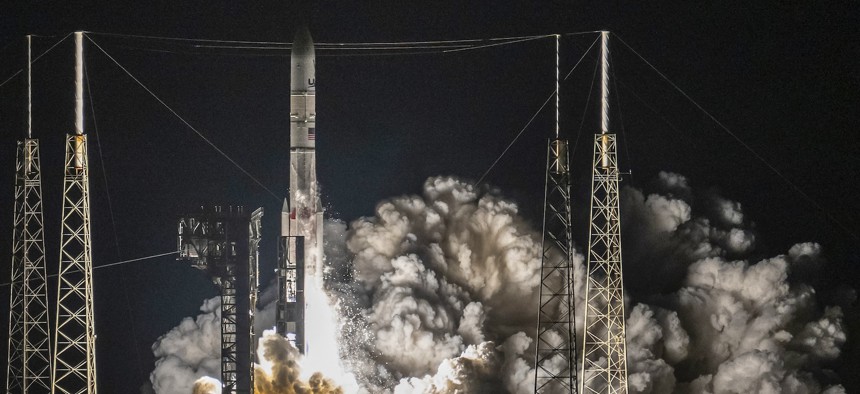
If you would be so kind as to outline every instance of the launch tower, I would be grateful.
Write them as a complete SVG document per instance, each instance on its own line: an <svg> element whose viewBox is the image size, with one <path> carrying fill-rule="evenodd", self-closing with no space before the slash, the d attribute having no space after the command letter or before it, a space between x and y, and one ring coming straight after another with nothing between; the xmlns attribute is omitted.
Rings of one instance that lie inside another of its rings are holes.
<svg viewBox="0 0 860 394"><path fill-rule="evenodd" d="M580 375L580 394L603 393L627 394L627 373L626 344L619 200L619 172L617 162L616 135L609 132L609 32L603 31L601 35L601 56L602 94L601 133L594 136L594 146L587 274L586 279L585 314L582 357L582 371Z"/></svg>
<svg viewBox="0 0 860 394"><path fill-rule="evenodd" d="M64 176L61 241L59 269L56 328L54 334L54 355L51 392L56 393L96 394L96 371L95 332L93 296L89 180L88 172L87 137L84 133L83 114L83 32L75 32L76 59L75 102L75 133L67 135Z"/></svg>
<svg viewBox="0 0 860 394"><path fill-rule="evenodd" d="M248 394L253 392L253 376L254 344L253 318L257 294L258 262L257 249L260 239L262 208L249 215L240 207L230 207L226 210L217 206L193 215L189 215L179 220L178 235L179 259L190 261L193 267L206 271L220 290L221 304L220 326L221 330L221 372L222 394Z"/></svg>
<svg viewBox="0 0 860 394"><path fill-rule="evenodd" d="M18 142L16 164L11 275L10 309L6 393L44 393L50 391L51 381L50 347L44 239L39 144L38 139L32 139L31 36L26 37L27 62L26 71L27 118L26 122L27 138Z"/></svg>

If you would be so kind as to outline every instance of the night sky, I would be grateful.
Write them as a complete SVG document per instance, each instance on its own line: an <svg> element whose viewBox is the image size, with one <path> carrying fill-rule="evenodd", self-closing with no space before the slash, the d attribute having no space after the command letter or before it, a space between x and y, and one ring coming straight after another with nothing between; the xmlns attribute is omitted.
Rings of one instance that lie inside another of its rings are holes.
<svg viewBox="0 0 860 394"><path fill-rule="evenodd" d="M760 258L783 253L796 242L821 242L828 264L816 287L821 304L829 304L840 284L855 286L860 276L860 207L857 182L860 146L860 5L850 1L817 2L783 1L645 4L637 2L504 2L354 2L326 1L309 6L308 21L316 42L366 42L450 40L609 30L633 47L809 197L798 192L678 93L617 40L612 43L618 100L612 123L623 128L620 166L633 174L624 183L647 189L660 169L685 174L697 190L714 190L741 203L755 225ZM214 151L87 41L86 60L95 117L87 103L95 265L172 251L175 247L176 218L202 204L264 206L263 279L267 282L274 266L279 210L288 185L289 52L285 50L212 50L173 41L137 39L96 34L107 33L232 40L289 42L300 19L298 5L277 1L92 2L74 6L59 1L13 2L0 7L0 83L24 65L23 35L33 34L36 55L73 30L92 31L89 36L188 121L280 197L274 197ZM554 90L554 41L542 40L452 54L400 56L343 56L343 52L317 51L318 169L327 216L348 221L372 214L377 201L400 194L417 193L427 176L450 175L477 180ZM153 368L152 343L217 292L203 273L167 257L94 271L100 392L109 393L137 392ZM71 37L34 65L34 137L41 139L48 272L57 267L64 134L73 130L73 41ZM548 106L484 181L519 203L524 216L539 224L542 203L546 140L552 131L553 113ZM19 76L0 88L0 256L10 256L15 140L24 138L22 80ZM562 86L562 135L576 141L594 66L590 55ZM585 213L590 174L590 134L597 130L593 98L574 157L574 211ZM860 332L860 315L856 303L845 312L849 339L837 370L848 392L860 391L860 345L853 335ZM567 73L596 35L569 36L562 41L561 72ZM585 238L585 217L575 217L577 245ZM0 311L7 328L8 287L3 287ZM8 263L0 267L0 283L9 280Z"/></svg>

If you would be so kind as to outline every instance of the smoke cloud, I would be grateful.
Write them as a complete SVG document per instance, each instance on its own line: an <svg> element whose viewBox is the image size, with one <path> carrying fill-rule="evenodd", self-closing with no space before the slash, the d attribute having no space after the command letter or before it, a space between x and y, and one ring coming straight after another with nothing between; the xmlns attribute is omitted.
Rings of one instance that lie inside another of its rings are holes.
<svg viewBox="0 0 860 394"><path fill-rule="evenodd" d="M301 356L299 352L288 340L271 330L266 330L259 342L258 351L258 359L262 361L255 369L255 394L302 394L306 393L323 394L342 394L344 390L335 383L318 372L313 374L306 381L301 379Z"/></svg>
<svg viewBox="0 0 860 394"><path fill-rule="evenodd" d="M534 326L537 287L539 283L540 251L539 237L519 215L515 204L489 194L483 195L469 184L450 177L431 178L424 184L424 196L401 196L378 204L375 217L360 219L352 223L345 239L355 281L333 289L345 322L343 336L363 339L342 345L341 349L364 388L371 392L454 392L502 391L505 384L499 377L502 366L512 371L521 365L500 351L505 338ZM512 352L519 350L521 346L508 345Z"/></svg>
<svg viewBox="0 0 860 394"><path fill-rule="evenodd" d="M222 394L221 382L216 379L209 377L203 377L195 381L192 393L195 394Z"/></svg>
<svg viewBox="0 0 860 394"><path fill-rule="evenodd" d="M220 377L220 297L215 297L204 302L200 309L203 313L193 319L189 317L182 320L179 325L157 340L153 347L153 351L157 359L155 369L149 377L153 390L159 394L170 394L207 393L205 386L211 382L207 380L199 381L203 377ZM217 387L220 394L220 382Z"/></svg>
<svg viewBox="0 0 860 394"><path fill-rule="evenodd" d="M530 393L533 389L534 328L540 261L540 236L518 214L517 205L494 194L482 191L457 178L441 177L428 179L421 196L400 196L379 203L374 216L353 221L345 239L355 274L352 285L337 287L348 330L364 340L341 346L364 388L371 392L392 391L399 393L492 392ZM661 172L650 195L630 187L622 191L624 229L626 278L649 278L638 282L628 279L627 324L629 383L631 393L823 392L842 391L822 365L837 358L846 336L839 307L818 310L813 288L800 279L821 269L821 245L801 242L782 255L751 262L744 258L755 250L757 234L741 204L711 192L698 197L683 175ZM585 270L581 253L575 257L577 312L581 314ZM581 336L581 318L576 329Z"/></svg>
<svg viewBox="0 0 860 394"><path fill-rule="evenodd" d="M338 318L340 357L358 382L346 392L391 393L531 393L533 389L534 332L541 261L541 239L534 226L521 217L516 204L496 194L453 177L436 177L426 180L421 195L405 195L380 202L373 215L349 223L326 223L326 289ZM812 242L799 243L778 256L752 259L759 236L742 205L714 192L696 193L685 176L661 171L648 192L630 187L622 189L629 393L845 393L834 373L826 368L838 359L846 335L840 306L819 307L814 288L815 278L825 263L821 246ZM202 340L217 312L209 300L197 320L187 319L153 346L160 359L151 380L157 393L190 392L193 382L202 376L217 376L217 344ZM337 382L316 375L302 381L300 356L282 337L267 332L259 343L258 393L341 392ZM582 315L585 267L580 246L574 260L577 315ZM857 299L854 289L845 289L845 299ZM577 334L582 335L582 319L577 319Z"/></svg>

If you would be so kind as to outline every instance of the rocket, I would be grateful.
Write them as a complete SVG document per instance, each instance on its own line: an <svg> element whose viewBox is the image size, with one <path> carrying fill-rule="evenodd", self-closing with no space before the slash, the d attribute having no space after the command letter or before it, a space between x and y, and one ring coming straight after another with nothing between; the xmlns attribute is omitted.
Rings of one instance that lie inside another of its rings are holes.
<svg viewBox="0 0 860 394"><path fill-rule="evenodd" d="M292 341L297 348L305 354L312 350L312 344L305 332L306 320L314 315L314 297L307 297L310 291L322 292L323 282L323 210L319 195L316 170L315 85L315 57L313 41L307 28L302 26L298 31L293 42L291 54L290 105L290 156L289 197L285 200L281 218L282 251L279 263L279 277L283 282L279 287L279 294L283 309L279 308L278 319L278 330Z"/></svg>

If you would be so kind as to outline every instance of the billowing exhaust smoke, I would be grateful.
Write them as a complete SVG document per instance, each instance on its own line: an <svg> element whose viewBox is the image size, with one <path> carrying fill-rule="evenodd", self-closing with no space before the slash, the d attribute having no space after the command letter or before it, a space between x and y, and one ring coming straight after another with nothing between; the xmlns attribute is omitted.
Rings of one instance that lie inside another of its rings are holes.
<svg viewBox="0 0 860 394"><path fill-rule="evenodd" d="M258 357L260 364L255 367L255 394L300 394L304 393L325 394L342 394L344 390L335 383L318 372L311 375L308 380L302 380L301 375L301 356L297 349L287 340L272 330L266 330L259 342Z"/></svg>
<svg viewBox="0 0 860 394"><path fill-rule="evenodd" d="M195 381L192 392L194 394L222 394L221 382L216 379L206 376L208 377L203 377Z"/></svg>
<svg viewBox="0 0 860 394"><path fill-rule="evenodd" d="M153 351L157 359L155 369L150 376L150 381L156 394L187 394L193 392L195 383L202 377L220 377L220 296L205 301L201 308L202 313L193 319L189 317L182 320L180 324L157 340L153 347ZM217 386L220 391L220 382Z"/></svg>
<svg viewBox="0 0 860 394"><path fill-rule="evenodd" d="M540 233L519 215L517 204L454 177L428 178L420 196L401 196L380 202L373 216L359 219L348 226L332 221L326 227L326 293L335 303L340 357L357 382L344 392L395 393L470 393L493 392L528 393L533 391L534 330L541 259ZM752 260L759 236L741 204L711 192L698 195L681 174L660 173L650 194L629 187L622 190L622 202L627 323L629 393L844 393L834 373L826 368L838 358L846 337L840 307L818 308L814 289L808 284L824 263L821 247L815 243L799 243L780 255ZM153 346L160 359L151 380L157 393L174 393L170 387L188 387L201 376L218 376L216 345L201 339L211 332L209 318L217 325L217 308L204 305L204 313L195 320L187 319ZM302 380L300 358L284 339L267 332L259 345L258 387L265 392L337 392L339 381L319 377ZM574 258L578 315L581 310L585 269L581 253ZM577 334L582 336L582 319L577 319Z"/></svg>

